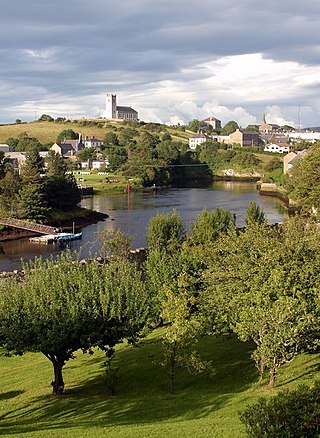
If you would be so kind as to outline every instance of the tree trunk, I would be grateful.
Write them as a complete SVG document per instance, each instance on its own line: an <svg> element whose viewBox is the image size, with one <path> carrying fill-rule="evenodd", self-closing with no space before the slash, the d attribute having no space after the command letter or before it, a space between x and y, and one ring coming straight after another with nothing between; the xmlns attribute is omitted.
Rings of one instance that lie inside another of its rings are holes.
<svg viewBox="0 0 320 438"><path fill-rule="evenodd" d="M61 363L57 361L55 361L51 363L53 363L54 371L54 380L51 384L53 388L53 392L51 393L55 396L60 395L62 395L64 391L64 383L62 374L62 370L64 363Z"/></svg>
<svg viewBox="0 0 320 438"><path fill-rule="evenodd" d="M268 389L271 390L274 388L275 382L277 375L277 367L275 366L271 369L270 373L270 377L268 385Z"/></svg>

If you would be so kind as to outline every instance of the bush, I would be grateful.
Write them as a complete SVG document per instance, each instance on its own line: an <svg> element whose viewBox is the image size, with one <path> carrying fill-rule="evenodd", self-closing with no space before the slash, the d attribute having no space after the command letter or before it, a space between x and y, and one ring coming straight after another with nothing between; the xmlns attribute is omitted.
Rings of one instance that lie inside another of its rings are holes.
<svg viewBox="0 0 320 438"><path fill-rule="evenodd" d="M262 398L254 405L248 407L240 416L241 421L245 424L248 437L261 438L259 437L275 438L284 437L288 438L301 437L318 437L320 433L320 381L317 381L314 386L310 388L304 385L299 387L295 390L280 393L270 399Z"/></svg>

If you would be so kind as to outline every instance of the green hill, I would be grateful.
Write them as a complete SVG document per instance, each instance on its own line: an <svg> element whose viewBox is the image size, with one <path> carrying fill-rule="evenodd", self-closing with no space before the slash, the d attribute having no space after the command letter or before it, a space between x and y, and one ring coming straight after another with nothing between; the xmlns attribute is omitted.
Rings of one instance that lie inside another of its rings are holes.
<svg viewBox="0 0 320 438"><path fill-rule="evenodd" d="M129 125L121 122L111 122L107 120L99 119L92 120L88 119L82 119L78 121L67 121L62 123L43 121L35 121L27 123L0 125L0 143L4 143L9 137L17 138L22 134L26 132L29 137L35 137L43 144L55 142L57 137L60 132L67 129L71 129L76 132L81 133L83 137L87 136L91 138L93 136L96 138L103 140L103 139L107 132L123 129ZM158 125L160 132L165 129L179 141L186 141L189 135L183 131L169 126L167 129L165 125ZM133 126L139 131L147 129L146 130L150 131L154 129L155 124L141 124L137 123Z"/></svg>

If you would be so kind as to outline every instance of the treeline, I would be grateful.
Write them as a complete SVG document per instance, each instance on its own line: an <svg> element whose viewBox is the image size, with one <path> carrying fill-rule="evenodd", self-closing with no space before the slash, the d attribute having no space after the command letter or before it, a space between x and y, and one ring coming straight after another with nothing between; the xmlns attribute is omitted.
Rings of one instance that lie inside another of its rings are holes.
<svg viewBox="0 0 320 438"><path fill-rule="evenodd" d="M66 173L67 168L64 159L60 156L52 151L49 152L47 159L47 167L44 166L44 160L41 158L37 148L30 148L26 154L26 158L20 173L11 168L8 159L4 158L4 153L0 151L0 210L2 216L12 216L18 218L22 218L39 222L48 222L52 216L53 211L68 211L72 210L78 206L81 200L80 193L73 175Z"/></svg>
<svg viewBox="0 0 320 438"><path fill-rule="evenodd" d="M265 176L266 181L282 182L282 160L277 157L269 157L263 160L257 156L259 149L245 148L235 145L230 149L225 144L214 141L208 141L198 146L196 151L190 150L186 141L179 138L179 130L184 127L169 128L164 125L154 123L134 122L125 122L118 125L112 124L102 120L93 121L87 120L73 121L80 127L97 127L104 130L104 136L100 139L105 144L99 149L92 147L83 149L77 153L77 162L68 162L69 168L74 170L83 161L90 159L109 159L109 169L114 172L121 172L126 176L139 178L143 186L185 185L190 183L211 181L214 175L222 175L224 170L232 168L236 172L259 173ZM14 151L25 151L35 147L39 150L48 150L53 143L42 144L35 138L24 132L17 138L7 138L6 143L12 147ZM66 128L60 132L56 139L57 144L65 138L79 138L79 133L70 128ZM62 119L50 120L55 123L67 123ZM225 128L233 129L231 122ZM44 121L50 121L45 116ZM177 132L178 136L173 135Z"/></svg>
<svg viewBox="0 0 320 438"><path fill-rule="evenodd" d="M263 212L253 202L248 208L246 229L236 229L234 215L220 208L214 211L202 210L187 232L177 211L159 214L150 220L147 231L148 255L146 262L138 265L130 260L131 239L120 231L113 233L106 231L100 236L102 243L102 257L109 257L109 262L101 264L97 261L81 264L67 253L57 260L37 261L24 268L24 278L4 279L0 284L0 342L5 351L21 354L26 351L42 352L52 363L54 370L53 394L61 394L64 390L62 368L77 350L90 351L96 346L106 352L106 365L111 373L115 346L124 340L134 343L161 325L163 354L160 363L165 369L169 378L171 391L175 391L176 375L182 367L193 373L211 372L214 365L203 360L197 352L196 345L200 336L212 334L232 333L244 342L251 341L254 347L252 356L262 383L267 375L269 389L274 387L279 369L303 352L311 353L319 349L320 316L319 297L320 270L319 229L297 217L278 227L271 227L266 224Z"/></svg>

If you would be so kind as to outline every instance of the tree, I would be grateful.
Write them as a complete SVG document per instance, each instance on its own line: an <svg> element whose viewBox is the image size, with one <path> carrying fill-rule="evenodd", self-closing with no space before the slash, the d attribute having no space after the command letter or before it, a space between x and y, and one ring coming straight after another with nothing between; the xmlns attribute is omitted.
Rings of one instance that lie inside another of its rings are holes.
<svg viewBox="0 0 320 438"><path fill-rule="evenodd" d="M20 177L18 173L14 171L10 170L11 171L6 172L5 176L0 180L0 206L10 215L16 215L19 209L18 195L20 190L22 186Z"/></svg>
<svg viewBox="0 0 320 438"><path fill-rule="evenodd" d="M194 299L186 294L181 293L178 296L168 289L166 291L166 297L162 307L162 313L164 321L168 324L164 332L162 340L163 354L163 358L161 364L166 370L168 374L170 382L170 389L171 393L175 393L175 382L177 373L180 368L185 368L191 373L200 373L210 368L211 364L200 359L199 354L194 349L201 332L201 324L194 315L190 315L190 309L194 303Z"/></svg>
<svg viewBox="0 0 320 438"><path fill-rule="evenodd" d="M125 164L128 158L128 154L125 148L120 146L108 146L110 147L105 147L104 151L104 155L108 158L109 164L112 170L116 170L118 169Z"/></svg>
<svg viewBox="0 0 320 438"><path fill-rule="evenodd" d="M8 170L10 170L10 163L9 159L5 157L5 155L3 151L0 151L0 180L4 177Z"/></svg>
<svg viewBox="0 0 320 438"><path fill-rule="evenodd" d="M59 143L63 141L65 139L76 139L78 138L78 134L74 131L71 129L66 129L62 131L61 131L57 137L56 142Z"/></svg>
<svg viewBox="0 0 320 438"><path fill-rule="evenodd" d="M257 345L253 356L262 379L267 369L269 373L269 389L274 386L278 370L283 364L291 361L304 350L314 348L320 322L319 299L316 285L320 283L320 252L318 244L320 233L318 229L297 219L289 221L280 230L251 222L244 232L238 234L234 231L222 236L210 252L211 259L208 258L208 269L205 275L207 288L202 295L203 308L207 319L216 319L225 324L244 341L251 340Z"/></svg>
<svg viewBox="0 0 320 438"><path fill-rule="evenodd" d="M37 120L39 121L43 121L54 122L54 120L51 116L46 114L42 114L42 116Z"/></svg>
<svg viewBox="0 0 320 438"><path fill-rule="evenodd" d="M78 160L83 161L89 160L89 159L93 160L97 158L97 151L95 147L85 147L84 149L80 150L77 154L77 156Z"/></svg>
<svg viewBox="0 0 320 438"><path fill-rule="evenodd" d="M81 194L73 174L66 174L66 165L63 157L51 150L48 155L47 172L44 184L44 195L47 206L51 208L65 211L69 211L77 207L81 200Z"/></svg>
<svg viewBox="0 0 320 438"><path fill-rule="evenodd" d="M201 126L201 122L199 120L195 119L194 119L189 123L188 128L188 129L194 132L200 131L199 130Z"/></svg>
<svg viewBox="0 0 320 438"><path fill-rule="evenodd" d="M150 307L148 293L141 278L141 274L133 263L120 260L101 266L95 260L84 265L71 259L70 254L64 254L56 261L51 260L43 261L39 259L33 264L24 267L25 271L23 279L15 277L0 283L0 338L6 350L12 353L22 354L26 351L41 352L49 359L53 366L54 378L52 383L54 395L60 395L65 391L62 370L67 361L74 358L74 353L78 350L89 351L94 344L107 351L125 338L132 342L136 341L146 327L150 314Z"/></svg>
<svg viewBox="0 0 320 438"><path fill-rule="evenodd" d="M104 138L104 146L117 146L119 145L119 141L116 133L112 132L107 132Z"/></svg>
<svg viewBox="0 0 320 438"><path fill-rule="evenodd" d="M251 223L256 223L260 225L266 223L266 219L264 211L253 201L251 201L248 206L247 210L247 214L245 220L246 224L248 225Z"/></svg>
<svg viewBox="0 0 320 438"><path fill-rule="evenodd" d="M162 251L172 251L179 247L185 239L186 234L183 222L180 215L174 210L170 212L165 214L158 213L155 217L150 219L147 229L147 243L149 249L155 249L157 248Z"/></svg>
<svg viewBox="0 0 320 438"><path fill-rule="evenodd" d="M25 162L22 167L21 172L22 188L19 193L19 202L23 217L28 219L41 221L45 220L48 211L44 194L44 181L41 175L43 165L43 161L38 152L34 147L27 152Z"/></svg>
<svg viewBox="0 0 320 438"><path fill-rule="evenodd" d="M221 131L221 135L229 135L238 129L239 129L239 126L237 122L233 121L228 121L223 127Z"/></svg>
<svg viewBox="0 0 320 438"><path fill-rule="evenodd" d="M305 211L312 212L320 211L320 142L317 142L308 152L305 156L296 162L290 170L290 174L286 182L286 186L289 198L293 200L295 204L301 207Z"/></svg>
<svg viewBox="0 0 320 438"><path fill-rule="evenodd" d="M197 219L191 223L190 228L190 239L192 243L197 244L205 244L210 242L214 242L218 238L221 233L227 233L228 230L235 227L235 222L236 218L235 215L222 208L218 207L215 211L209 211L206 209L202 210L198 215Z"/></svg>

